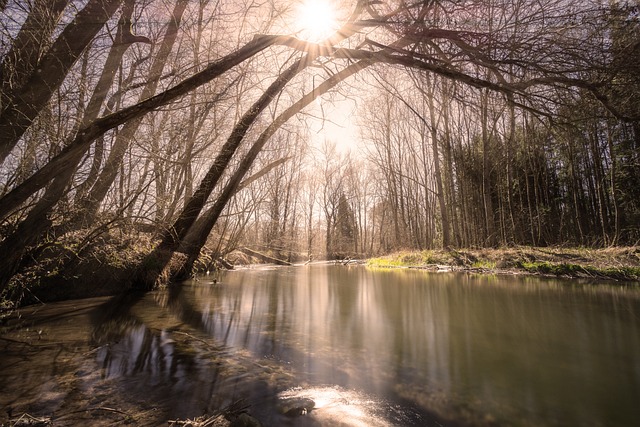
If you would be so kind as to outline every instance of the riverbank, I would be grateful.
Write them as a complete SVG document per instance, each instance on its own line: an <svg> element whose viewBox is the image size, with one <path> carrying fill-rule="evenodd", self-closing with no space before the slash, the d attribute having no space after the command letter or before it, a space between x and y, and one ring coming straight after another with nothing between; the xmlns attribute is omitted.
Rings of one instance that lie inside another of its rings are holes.
<svg viewBox="0 0 640 427"><path fill-rule="evenodd" d="M544 247L514 247L495 249L461 249L413 251L405 251L367 260L367 267L416 268L437 271L465 271L483 274L525 274L603 280L612 280L624 282L640 282L640 247L616 247L603 249Z"/></svg>
<svg viewBox="0 0 640 427"><path fill-rule="evenodd" d="M147 235L137 235L135 239L107 234L85 246L73 241L41 251L33 264L15 277L10 288L0 299L0 313L18 306L36 303L115 295L125 292L131 288L131 278L135 270L153 247L153 242ZM606 249L518 247L491 249L464 249L405 251L367 260L366 264L371 267L415 268L437 271L463 271L481 274L525 274L580 278L613 280L627 283L640 281L640 247L615 247ZM211 259L203 259L201 265L208 265Z"/></svg>

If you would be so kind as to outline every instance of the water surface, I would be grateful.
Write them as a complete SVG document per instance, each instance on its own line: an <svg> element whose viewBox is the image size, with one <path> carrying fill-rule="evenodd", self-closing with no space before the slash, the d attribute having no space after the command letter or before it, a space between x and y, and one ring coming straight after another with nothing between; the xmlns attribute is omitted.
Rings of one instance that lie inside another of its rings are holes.
<svg viewBox="0 0 640 427"><path fill-rule="evenodd" d="M361 267L315 265L285 268L257 268L225 273L214 280L206 276L172 289L144 295L49 305L27 319L34 324L12 333L31 344L20 348L6 340L0 379L19 391L21 399L0 390L0 405L69 417L74 402L83 401L97 412L105 403L154 410L157 418L141 418L137 421L195 417L229 405L242 405L265 425L312 425L379 426L396 425L633 426L640 417L640 295L638 288L524 277L429 273L411 270L371 270ZM74 375L74 387L55 379L66 372ZM314 402L308 410L295 402ZM92 401L87 395L100 396L101 402Z"/></svg>

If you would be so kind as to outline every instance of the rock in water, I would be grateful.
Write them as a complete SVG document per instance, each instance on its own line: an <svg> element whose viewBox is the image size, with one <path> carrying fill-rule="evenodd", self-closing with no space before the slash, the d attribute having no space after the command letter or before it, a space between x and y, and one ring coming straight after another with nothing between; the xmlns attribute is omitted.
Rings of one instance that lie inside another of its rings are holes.
<svg viewBox="0 0 640 427"><path fill-rule="evenodd" d="M315 403L313 400L306 398L298 398L294 397L292 398L282 399L278 405L278 411L282 414L287 416L294 417L305 415L315 408Z"/></svg>

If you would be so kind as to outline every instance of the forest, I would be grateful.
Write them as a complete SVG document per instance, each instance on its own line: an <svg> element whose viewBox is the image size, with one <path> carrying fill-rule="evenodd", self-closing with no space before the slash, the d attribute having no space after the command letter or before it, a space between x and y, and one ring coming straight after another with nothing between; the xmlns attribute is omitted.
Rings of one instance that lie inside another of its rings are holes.
<svg viewBox="0 0 640 427"><path fill-rule="evenodd" d="M109 293L116 286L146 290L215 267L216 260L239 260L255 252L285 261L371 257L403 249L506 247L515 245L608 247L640 242L640 3L636 0L352 0L348 1L214 0L0 0L0 292L8 300L28 299L32 288L65 281L67 298L88 287L91 294ZM335 126L346 122L357 132L357 139L346 130Z"/></svg>

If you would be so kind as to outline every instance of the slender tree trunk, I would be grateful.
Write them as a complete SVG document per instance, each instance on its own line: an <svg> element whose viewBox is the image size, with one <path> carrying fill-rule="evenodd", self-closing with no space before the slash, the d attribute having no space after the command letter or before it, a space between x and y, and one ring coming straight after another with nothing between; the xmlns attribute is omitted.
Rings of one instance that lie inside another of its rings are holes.
<svg viewBox="0 0 640 427"><path fill-rule="evenodd" d="M581 197L579 194L579 190L578 179L576 169L573 140L568 141L569 155L569 162L571 189L571 197L575 219L575 227L577 228L579 239L579 244L585 244L585 238L582 221Z"/></svg>
<svg viewBox="0 0 640 427"><path fill-rule="evenodd" d="M215 225L220 215L237 189L245 175L250 169L258 155L275 132L291 118L301 111L320 96L324 94L349 77L371 65L371 61L361 61L346 68L333 76L308 93L278 116L261 134L251 147L228 182L212 207L204 217L202 226L198 228L198 233L192 233L193 238L180 242L179 251L189 255L183 267L174 278L184 278L190 276L194 264L211 231ZM311 244L311 240L309 240L309 251ZM326 238L330 241L330 235Z"/></svg>
<svg viewBox="0 0 640 427"><path fill-rule="evenodd" d="M457 212L457 199L455 185L455 180L453 170L453 165L454 161L453 157L451 137L452 137L449 106L451 99L449 92L449 86L444 83L443 98L443 105L442 110L444 125L444 158L445 168L444 180L446 184L446 192L448 196L445 202L450 213L447 216L452 228L452 241L457 247L462 245L459 227L459 222Z"/></svg>
<svg viewBox="0 0 640 427"><path fill-rule="evenodd" d="M3 57L0 67L0 111L4 111L7 102L11 97L10 93L20 91L29 77L36 69L41 56L48 47L49 41L63 11L69 0L36 0L26 20L12 44L10 49Z"/></svg>
<svg viewBox="0 0 640 427"><path fill-rule="evenodd" d="M450 225L445 198L444 188L442 178L437 132L437 124L435 112L434 97L433 88L430 80L427 76L428 96L427 100L429 108L430 120L430 126L431 137L434 168L434 173L436 181L437 191L437 197L441 216L443 237L442 246L446 249L451 246L450 229Z"/></svg>
<svg viewBox="0 0 640 427"><path fill-rule="evenodd" d="M190 118L188 125L187 144L185 151L184 163L183 163L185 178L185 199L187 200L193 195L193 177L192 162L193 150L197 134L200 129L196 125L196 90L191 93ZM201 2L198 11L198 28L194 44L194 65L196 70L200 70L200 46L204 29L203 24L203 20L204 8L207 2Z"/></svg>
<svg viewBox="0 0 640 427"><path fill-rule="evenodd" d="M0 163L3 161L19 140L62 83L71 68L83 51L118 8L123 0L90 0L84 8L78 13L73 22L66 27L39 63L36 70L31 75L20 90L13 93L7 98L5 107L0 116Z"/></svg>
<svg viewBox="0 0 640 427"><path fill-rule="evenodd" d="M96 139L115 127L144 115L184 95L192 90L213 80L225 72L271 46L277 41L278 36L258 36L236 51L211 64L203 70L173 87L157 95L114 113L96 120L85 128L80 129L74 140L44 166L11 191L0 199L0 219L4 218L22 204L32 195L44 187L62 170L74 164L75 157L79 152L84 153L88 146Z"/></svg>
<svg viewBox="0 0 640 427"><path fill-rule="evenodd" d="M513 195L513 172L512 167L514 146L516 145L516 127L515 106L511 103L509 106L509 136L506 145L506 158L507 192L507 205L509 222L511 226L511 234L509 240L512 241L521 241L520 231L517 226L515 221Z"/></svg>
<svg viewBox="0 0 640 427"><path fill-rule="evenodd" d="M606 178L603 166L603 162L600 147L598 123L595 122L589 136L591 148L593 165L592 169L595 187L595 197L597 204L597 213L601 234L603 241L603 245L608 245L610 241L609 232L609 204L605 192Z"/></svg>
<svg viewBox="0 0 640 427"><path fill-rule="evenodd" d="M610 245L616 245L620 235L620 228L621 224L619 210L617 192L617 184L616 180L617 174L617 154L614 146L611 123L608 123L607 130L607 145L608 143L609 156L611 160L610 174L609 181L611 197L613 206L614 226L614 233Z"/></svg>
<svg viewBox="0 0 640 427"><path fill-rule="evenodd" d="M78 221L80 225L93 222L101 203L115 179L131 142L142 121L142 116L128 121L118 133L116 140L111 150L102 172L85 200L81 201L82 216ZM190 0L177 0L173 10L172 17L169 23L159 50L151 66L147 82L140 95L139 101L151 98L155 93L164 67L167 59L174 46L177 37L183 14Z"/></svg>
<svg viewBox="0 0 640 427"><path fill-rule="evenodd" d="M485 241L488 246L495 246L496 241L495 218L494 219L493 204L491 194L492 191L490 174L491 170L490 157L491 159L491 136L488 127L488 93L484 90L481 97L482 153L482 190L484 214L486 234Z"/></svg>

